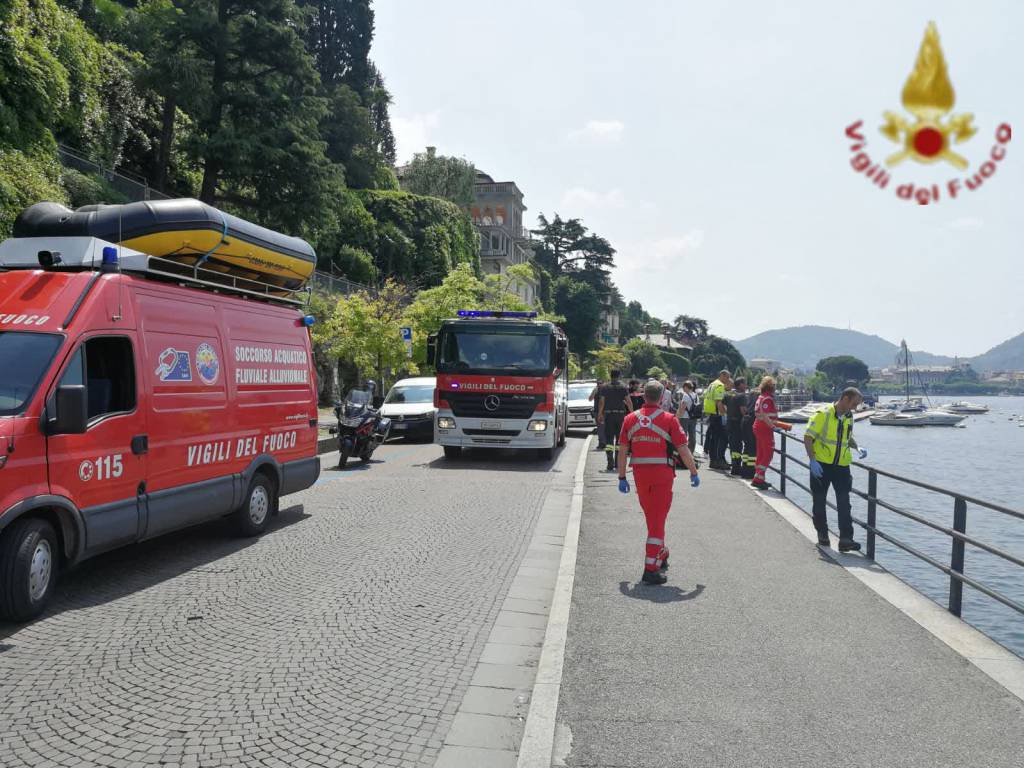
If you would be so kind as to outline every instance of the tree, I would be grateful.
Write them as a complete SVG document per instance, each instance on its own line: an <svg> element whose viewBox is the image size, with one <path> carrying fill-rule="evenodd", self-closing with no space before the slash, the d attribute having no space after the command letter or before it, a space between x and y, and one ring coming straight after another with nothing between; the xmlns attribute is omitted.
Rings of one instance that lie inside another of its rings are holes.
<svg viewBox="0 0 1024 768"><path fill-rule="evenodd" d="M554 300L555 312L565 318L564 328L568 337L570 350L579 354L587 354L597 343L597 334L602 322L603 306L597 292L592 286L564 276L557 279L554 286Z"/></svg>
<svg viewBox="0 0 1024 768"><path fill-rule="evenodd" d="M387 280L379 290L358 292L338 300L334 315L318 327L314 325L314 342L322 346L325 354L335 354L357 366L363 374L371 371L383 389L390 383L395 372L404 370L414 373L418 370L414 362L408 359L405 345L400 331L411 294L409 289L393 280Z"/></svg>
<svg viewBox="0 0 1024 768"><path fill-rule="evenodd" d="M701 341L707 338L709 329L707 321L699 318L683 314L678 316L673 320L673 324L677 332L695 340Z"/></svg>
<svg viewBox="0 0 1024 768"><path fill-rule="evenodd" d="M806 380L805 385L807 389L811 392L813 397L817 398L827 393L831 392L832 388L827 376L822 371L817 371Z"/></svg>
<svg viewBox="0 0 1024 768"><path fill-rule="evenodd" d="M653 344L642 339L633 339L625 344L622 349L629 359L629 368L632 375L638 377L646 376L649 369L653 367L665 368L665 364L660 352Z"/></svg>
<svg viewBox="0 0 1024 768"><path fill-rule="evenodd" d="M532 231L539 236L540 242L535 249L535 260L553 275L570 275L594 288L596 292L610 294L613 289L608 275L614 264L615 250L606 239L588 231L578 218L564 220L557 214L550 222L542 213L538 218L539 228Z"/></svg>
<svg viewBox="0 0 1024 768"><path fill-rule="evenodd" d="M203 75L187 107L196 122L187 144L194 155L202 159L203 174L199 198L210 204L224 204L271 226L297 233L323 222L331 187L341 182L338 168L325 157L325 144L320 140L319 124L326 111L326 101L319 93L320 79L302 36L308 15L291 0L177 0L182 13L171 19L165 34L194 44Z"/></svg>
<svg viewBox="0 0 1024 768"><path fill-rule="evenodd" d="M473 188L476 176L476 170L472 163L463 158L450 157L436 154L435 147L427 147L426 152L416 153L406 169L402 183L403 188L415 194L433 196L448 200L465 209L469 208L474 198Z"/></svg>
<svg viewBox="0 0 1024 768"><path fill-rule="evenodd" d="M870 377L867 365L858 358L848 355L825 357L817 363L816 370L822 372L833 386L838 387L846 386L848 382L852 382L859 387L868 381Z"/></svg>
<svg viewBox="0 0 1024 768"><path fill-rule="evenodd" d="M713 335L709 335L693 347L691 357L693 363L693 369L707 376L716 377L721 369L733 370L746 367L746 362L741 353L726 339Z"/></svg>
<svg viewBox="0 0 1024 768"><path fill-rule="evenodd" d="M611 370L625 371L629 362L629 358L622 348L607 344L591 353L592 363L591 367L596 378L607 381L611 379Z"/></svg>
<svg viewBox="0 0 1024 768"><path fill-rule="evenodd" d="M655 379L659 381L662 381L668 378L668 374L661 367L653 366L646 371L646 379Z"/></svg>

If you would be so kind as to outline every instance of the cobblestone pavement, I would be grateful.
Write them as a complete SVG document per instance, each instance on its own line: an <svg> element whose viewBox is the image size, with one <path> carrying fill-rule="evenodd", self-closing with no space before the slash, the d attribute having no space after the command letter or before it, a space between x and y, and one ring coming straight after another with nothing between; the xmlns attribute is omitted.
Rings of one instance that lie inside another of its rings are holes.
<svg viewBox="0 0 1024 768"><path fill-rule="evenodd" d="M96 558L65 577L45 618L27 626L0 625L0 766L432 766L521 557L554 472L572 472L580 441L572 441L552 465L519 457L491 461L485 455L447 463L434 445L388 444L370 467L325 472L315 488L286 498L271 530L258 540L235 540L219 522Z"/></svg>

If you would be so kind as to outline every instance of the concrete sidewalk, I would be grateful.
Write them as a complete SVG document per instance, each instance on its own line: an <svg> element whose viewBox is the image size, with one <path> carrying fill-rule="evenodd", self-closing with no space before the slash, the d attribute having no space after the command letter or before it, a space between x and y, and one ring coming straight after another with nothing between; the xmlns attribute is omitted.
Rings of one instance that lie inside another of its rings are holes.
<svg viewBox="0 0 1024 768"><path fill-rule="evenodd" d="M561 749L556 749L556 764L593 767L770 766L1015 767L1024 765L1024 704L821 553L738 481L704 470L701 489L690 490L685 474L679 476L666 538L672 554L667 586L640 586L645 530L636 495L619 495L615 475L600 471L605 459L593 452L589 459L574 594L558 717Z"/></svg>

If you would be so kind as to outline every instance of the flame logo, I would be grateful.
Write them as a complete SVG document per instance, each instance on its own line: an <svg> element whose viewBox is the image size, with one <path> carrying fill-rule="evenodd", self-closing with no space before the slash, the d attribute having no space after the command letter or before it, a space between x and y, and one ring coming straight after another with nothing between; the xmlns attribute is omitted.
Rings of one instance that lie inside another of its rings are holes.
<svg viewBox="0 0 1024 768"><path fill-rule="evenodd" d="M934 22L929 22L914 67L905 84L902 93L902 105L917 119L912 123L898 113L887 111L882 114L886 121L880 129L883 135L895 142L904 144L902 150L887 158L887 165L893 166L909 158L921 163L931 163L944 160L963 170L968 164L965 158L952 151L950 145L968 140L976 133L972 113L953 115L944 124L943 117L952 110L955 103L955 92L948 75L946 62L940 43L937 28Z"/></svg>

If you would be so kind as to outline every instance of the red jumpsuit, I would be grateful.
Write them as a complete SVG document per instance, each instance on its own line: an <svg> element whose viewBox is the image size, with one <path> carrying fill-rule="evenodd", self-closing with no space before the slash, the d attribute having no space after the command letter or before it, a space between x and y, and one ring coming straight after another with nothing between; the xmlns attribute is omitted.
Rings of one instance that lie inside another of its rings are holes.
<svg viewBox="0 0 1024 768"><path fill-rule="evenodd" d="M668 456L668 441L677 446L686 444L686 437L674 415L661 409L656 405L644 404L640 410L632 412L625 417L619 439L620 446L629 446L635 486L646 519L648 534L646 544L645 571L658 571L669 554L665 541L665 524L672 500L675 472Z"/></svg>
<svg viewBox="0 0 1024 768"><path fill-rule="evenodd" d="M762 413L775 419L778 413L772 393L764 393L759 396L755 404L755 419L753 427L756 441L756 457L754 482L764 482L767 469L771 462L774 451L774 435L771 427L768 423L757 418Z"/></svg>

